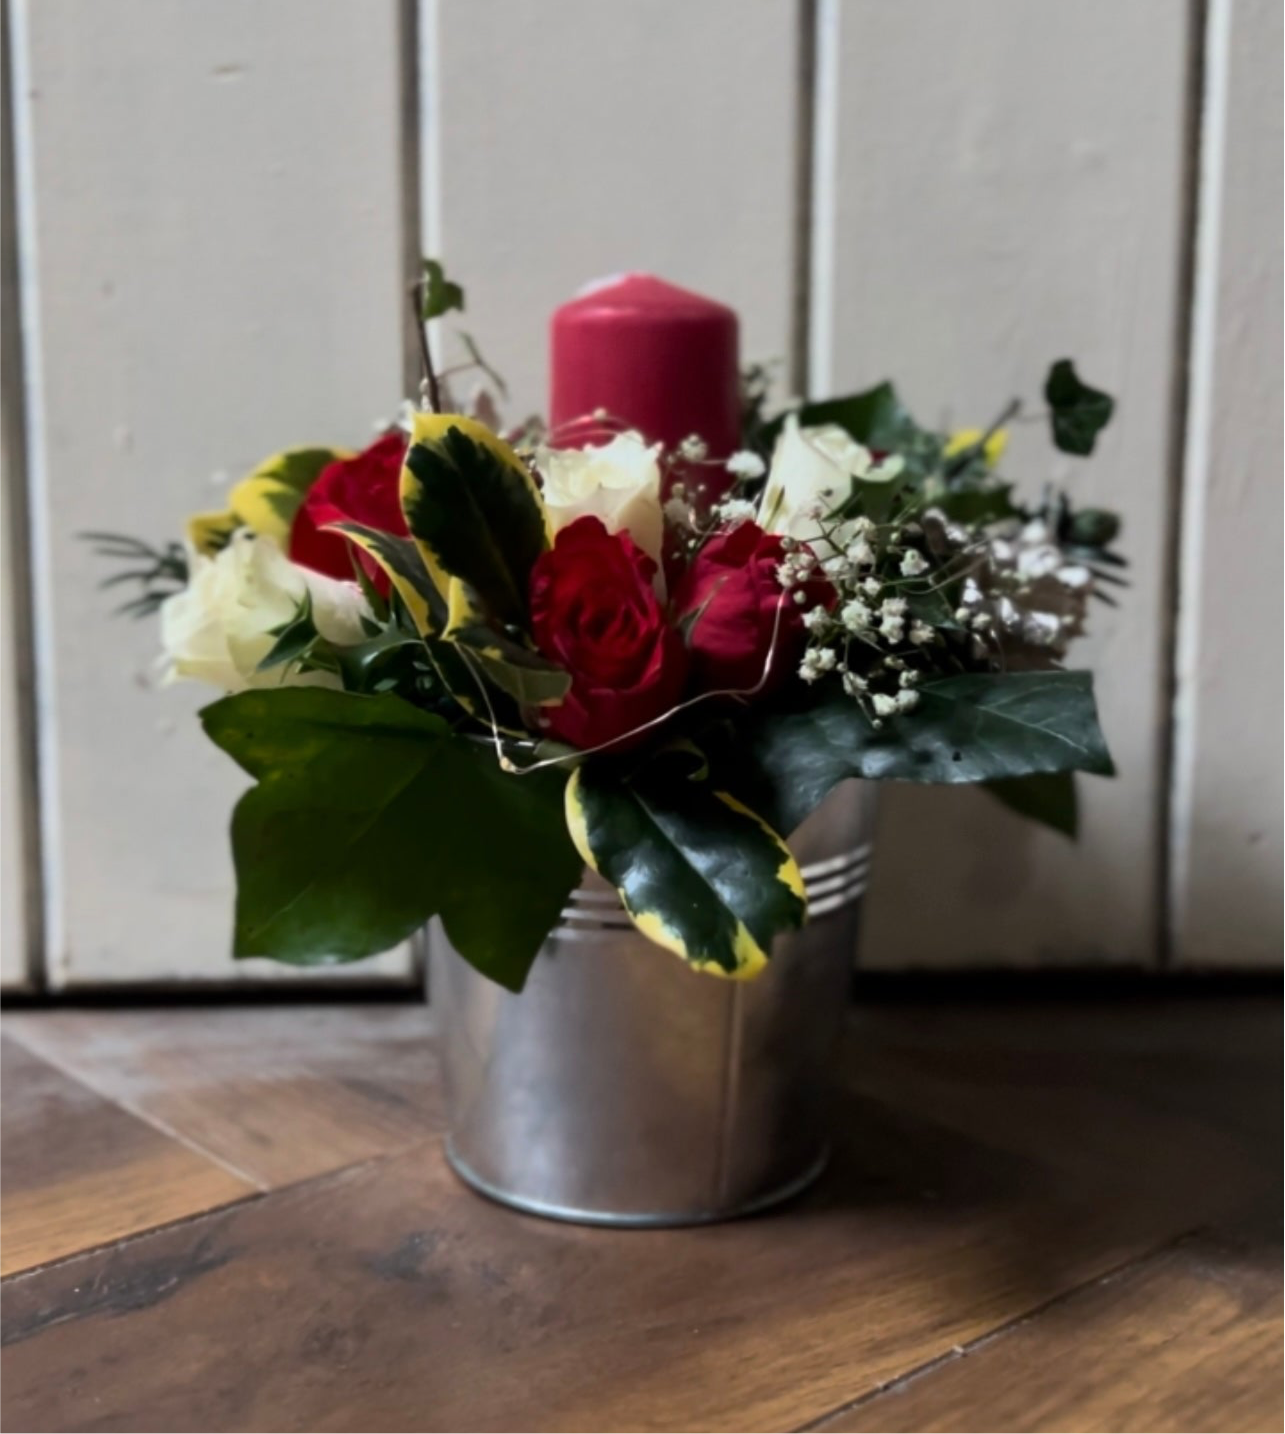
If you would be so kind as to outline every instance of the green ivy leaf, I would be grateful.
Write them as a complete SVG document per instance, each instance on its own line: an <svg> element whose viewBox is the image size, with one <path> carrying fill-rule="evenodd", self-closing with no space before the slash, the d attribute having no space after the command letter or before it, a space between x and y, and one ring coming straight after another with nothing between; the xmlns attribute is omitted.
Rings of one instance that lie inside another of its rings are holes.
<svg viewBox="0 0 1285 1434"><path fill-rule="evenodd" d="M752 714L740 723L743 746L735 758L748 799L780 830L789 834L840 780L850 777L950 784L984 782L1033 774L1081 770L1110 775L1114 770L1098 722L1090 673L1052 671L996 674L966 674L924 683L918 707L875 728L855 702L831 684L804 706Z"/></svg>
<svg viewBox="0 0 1285 1434"><path fill-rule="evenodd" d="M780 836L728 793L690 775L690 753L681 761L655 760L627 778L616 763L586 763L575 770L567 787L567 822L582 857L618 890L628 914L645 936L702 970L733 977L753 976L767 962L775 933L801 925L806 915L806 899L799 869Z"/></svg>
<svg viewBox="0 0 1285 1434"><path fill-rule="evenodd" d="M985 790L1018 814L1047 826L1074 840L1078 837L1078 801L1074 774L1070 772L1042 773L984 783Z"/></svg>
<svg viewBox="0 0 1285 1434"><path fill-rule="evenodd" d="M441 261L426 257L422 260L424 277L422 318L426 321L435 319L452 310L464 311L465 306L465 294L461 286L447 279Z"/></svg>
<svg viewBox="0 0 1285 1434"><path fill-rule="evenodd" d="M457 950L484 974L512 990L520 990L535 954L581 874L581 862L566 833L563 808L564 776L551 771L518 777L502 772L490 747L454 734L443 720L392 695L360 696L313 687L241 693L210 705L201 714L206 733L257 781L236 807L231 830L237 875L235 955L262 956L301 965L355 960L393 947L437 913Z"/></svg>
<svg viewBox="0 0 1285 1434"><path fill-rule="evenodd" d="M1063 359L1052 364L1046 381L1044 393L1049 406L1053 442L1062 451L1079 456L1092 454L1097 435L1106 425L1112 416L1114 401L1108 394L1090 387L1080 379L1071 360Z"/></svg>

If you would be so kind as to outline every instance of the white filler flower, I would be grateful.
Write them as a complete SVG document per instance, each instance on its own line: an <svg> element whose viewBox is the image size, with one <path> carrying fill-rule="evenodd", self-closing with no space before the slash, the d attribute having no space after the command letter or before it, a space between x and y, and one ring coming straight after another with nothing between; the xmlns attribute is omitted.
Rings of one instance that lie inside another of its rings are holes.
<svg viewBox="0 0 1285 1434"><path fill-rule="evenodd" d="M285 663L261 672L257 666L276 643L271 631L293 620L306 595L311 598L311 617L320 635L339 646L355 645L366 638L361 619L372 615L359 586L309 571L291 562L273 539L243 530L233 535L226 547L212 558L191 554L188 587L163 602L160 615L167 682L183 677L204 681L229 692L284 685L341 686L338 675L320 672L297 673Z"/></svg>

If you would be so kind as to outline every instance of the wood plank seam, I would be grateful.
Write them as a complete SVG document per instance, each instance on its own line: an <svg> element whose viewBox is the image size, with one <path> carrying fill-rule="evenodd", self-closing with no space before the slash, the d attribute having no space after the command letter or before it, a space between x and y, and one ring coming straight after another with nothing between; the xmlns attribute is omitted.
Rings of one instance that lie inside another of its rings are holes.
<svg viewBox="0 0 1285 1434"><path fill-rule="evenodd" d="M138 1242L205 1220L228 1215L257 1204L269 1197L289 1192L296 1193L305 1187L320 1186L326 1182L353 1176L376 1164L412 1153L419 1147L436 1148L441 1142L435 1134L412 1142L407 1146L373 1155L338 1168L277 1186L253 1187L245 1196L152 1225L125 1235L91 1243L63 1255L14 1270L0 1279L0 1290L32 1276L49 1273L74 1261L106 1251L124 1251ZM208 1153L190 1144L190 1149L208 1158ZM79 1312L73 1311L66 1317L75 1319Z"/></svg>
<svg viewBox="0 0 1285 1434"><path fill-rule="evenodd" d="M1067 1300L1110 1285L1128 1277L1137 1270L1210 1232L1210 1227L1200 1224L1122 1261L1104 1273L1089 1280L1069 1286L1025 1312L1004 1321L985 1333L965 1343L952 1346L949 1350L865 1391L853 1399L796 1428L793 1434L809 1434L883 1396L897 1392L911 1384L979 1351L1027 1326Z"/></svg>
<svg viewBox="0 0 1285 1434"><path fill-rule="evenodd" d="M151 1127L171 1140L219 1167L261 1194L270 1188L264 1181L204 1147L129 1099L98 1089L71 1065L34 1046L16 1030L6 1031L7 1038L14 1040L34 1058L43 1062L71 1081Z"/></svg>
<svg viewBox="0 0 1285 1434"><path fill-rule="evenodd" d="M11 1271L0 1280L0 1290L5 1290L17 1282L29 1277L47 1273L76 1260L106 1251L123 1251L136 1243L199 1221L222 1215L261 1201L270 1191L251 1189L245 1196L169 1219L123 1235L89 1243L73 1251ZM70 1311L67 1316L68 1320L78 1317L80 1311Z"/></svg>

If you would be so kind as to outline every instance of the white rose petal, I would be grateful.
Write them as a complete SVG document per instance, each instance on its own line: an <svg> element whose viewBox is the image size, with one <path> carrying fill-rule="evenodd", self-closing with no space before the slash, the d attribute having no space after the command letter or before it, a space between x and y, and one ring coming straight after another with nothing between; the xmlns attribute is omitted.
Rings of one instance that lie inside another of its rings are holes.
<svg viewBox="0 0 1285 1434"><path fill-rule="evenodd" d="M829 512L849 494L852 479L867 476L872 466L870 453L837 424L801 429L795 414L788 417L777 441L766 486L760 506L760 522L766 532L786 534L810 542L823 559L833 552L832 546L819 535L817 520L808 515L818 510Z"/></svg>
<svg viewBox="0 0 1285 1434"><path fill-rule="evenodd" d="M541 447L536 450L536 466L543 479L543 498L554 533L585 515L597 517L611 533L624 531L649 556L659 563L663 538L663 520L660 496L660 444L648 447L637 432L618 433L608 444L563 450Z"/></svg>
<svg viewBox="0 0 1285 1434"><path fill-rule="evenodd" d="M354 645L365 638L362 620L372 615L359 587L312 572L290 562L273 539L240 531L212 558L191 555L188 586L162 604L160 619L167 680L186 678L203 681L229 692L285 685L341 687L339 676L324 672L293 673L287 663L259 672L258 665L276 643L272 631L295 618L307 594L311 599L312 618L320 635L337 645Z"/></svg>

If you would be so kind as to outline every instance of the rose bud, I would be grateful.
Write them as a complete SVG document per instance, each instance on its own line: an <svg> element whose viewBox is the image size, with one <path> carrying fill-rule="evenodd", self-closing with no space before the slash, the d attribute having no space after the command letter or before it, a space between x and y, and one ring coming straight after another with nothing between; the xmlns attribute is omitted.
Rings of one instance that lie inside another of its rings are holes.
<svg viewBox="0 0 1285 1434"><path fill-rule="evenodd" d="M572 685L561 704L540 709L548 733L583 750L607 743L664 714L681 699L688 663L681 635L667 622L652 585L658 566L623 532L611 534L597 517L583 517L558 532L553 547L538 557L532 572L530 595L532 630L539 651L571 673Z"/></svg>
<svg viewBox="0 0 1285 1434"><path fill-rule="evenodd" d="M832 585L822 577L812 577L783 588L779 571L788 556L794 564L809 551L797 542L788 555L780 535L764 533L754 522L746 522L712 536L694 556L675 593L674 609L684 629L697 683L702 690L744 691L756 688L766 677L769 688L792 670L806 641L803 613L819 604L829 609L837 599ZM799 591L806 595L803 605L794 600ZM771 652L771 673L765 673Z"/></svg>

